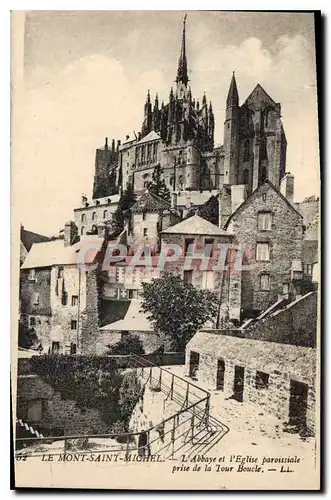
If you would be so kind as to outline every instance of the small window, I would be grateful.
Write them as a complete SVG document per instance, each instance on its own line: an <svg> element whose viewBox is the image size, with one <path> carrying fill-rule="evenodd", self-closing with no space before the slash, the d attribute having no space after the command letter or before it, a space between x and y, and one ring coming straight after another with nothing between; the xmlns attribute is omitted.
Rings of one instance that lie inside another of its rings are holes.
<svg viewBox="0 0 331 500"><path fill-rule="evenodd" d="M71 305L73 306L77 306L78 304L78 297L77 295L73 295L72 298Z"/></svg>
<svg viewBox="0 0 331 500"><path fill-rule="evenodd" d="M58 270L58 279L63 278L64 271L63 267L59 267Z"/></svg>
<svg viewBox="0 0 331 500"><path fill-rule="evenodd" d="M185 270L183 273L183 281L187 284L188 284L192 285L193 271L191 270Z"/></svg>
<svg viewBox="0 0 331 500"><path fill-rule="evenodd" d="M86 216L84 212L81 217L81 221L84 222L86 221Z"/></svg>
<svg viewBox="0 0 331 500"><path fill-rule="evenodd" d="M77 320L71 320L71 330L77 330Z"/></svg>
<svg viewBox="0 0 331 500"><path fill-rule="evenodd" d="M83 225L81 228L81 235L84 235L85 231L85 229Z"/></svg>
<svg viewBox="0 0 331 500"><path fill-rule="evenodd" d="M269 231L271 230L272 222L272 216L271 212L260 212L258 215L258 230L263 231Z"/></svg>
<svg viewBox="0 0 331 500"><path fill-rule="evenodd" d="M262 196L262 201L265 202L267 197L266 193L263 193Z"/></svg>
<svg viewBox="0 0 331 500"><path fill-rule="evenodd" d="M202 274L202 289L214 289L214 271L203 271Z"/></svg>
<svg viewBox="0 0 331 500"><path fill-rule="evenodd" d="M283 295L288 295L289 293L289 285L288 283L284 283L282 288L283 290Z"/></svg>
<svg viewBox="0 0 331 500"><path fill-rule="evenodd" d="M146 212L143 212L142 215L143 222L144 221L146 220Z"/></svg>
<svg viewBox="0 0 331 500"><path fill-rule="evenodd" d="M269 291L270 289L270 275L265 273L260 275L260 289L263 290Z"/></svg>
<svg viewBox="0 0 331 500"><path fill-rule="evenodd" d="M70 346L70 354L72 355L76 354L77 350L77 345L75 343L71 343Z"/></svg>
<svg viewBox="0 0 331 500"><path fill-rule="evenodd" d="M107 210L104 210L103 214L103 218L106 219L108 215L108 214Z"/></svg>
<svg viewBox="0 0 331 500"><path fill-rule="evenodd" d="M187 255L193 255L194 251L192 247L194 243L194 239L185 239L185 244L184 253L185 257Z"/></svg>
<svg viewBox="0 0 331 500"><path fill-rule="evenodd" d="M58 342L54 342L53 340L52 345L52 346L51 350L53 354L58 353L60 349L60 343Z"/></svg>
<svg viewBox="0 0 331 500"><path fill-rule="evenodd" d="M269 385L269 374L264 372L258 371L256 373L256 389L262 390L264 389L268 389Z"/></svg>
<svg viewBox="0 0 331 500"><path fill-rule="evenodd" d="M147 228L144 228L143 230L143 234L146 238L148 231L147 233Z"/></svg>
<svg viewBox="0 0 331 500"><path fill-rule="evenodd" d="M270 259L270 248L269 243L262 242L264 243L257 243L256 250L256 261L269 261Z"/></svg>
<svg viewBox="0 0 331 500"><path fill-rule="evenodd" d="M96 218L96 212L92 212L92 220L93 222Z"/></svg>
<svg viewBox="0 0 331 500"><path fill-rule="evenodd" d="M313 265L311 264L306 264L305 269L306 274L310 276L312 275L313 271Z"/></svg>
<svg viewBox="0 0 331 500"><path fill-rule="evenodd" d="M30 269L29 272L28 276L28 280L33 281L35 281L35 269Z"/></svg>
<svg viewBox="0 0 331 500"><path fill-rule="evenodd" d="M128 297L129 299L133 299L134 297L134 290L130 289L128 291Z"/></svg>
<svg viewBox="0 0 331 500"><path fill-rule="evenodd" d="M34 293L33 296L33 305L39 305L39 299L40 301L39 293Z"/></svg>
<svg viewBox="0 0 331 500"><path fill-rule="evenodd" d="M30 317L30 326L35 326L36 322L35 317Z"/></svg>
<svg viewBox="0 0 331 500"><path fill-rule="evenodd" d="M205 245L204 252L205 256L211 256L213 252L214 240L215 239L205 239Z"/></svg>

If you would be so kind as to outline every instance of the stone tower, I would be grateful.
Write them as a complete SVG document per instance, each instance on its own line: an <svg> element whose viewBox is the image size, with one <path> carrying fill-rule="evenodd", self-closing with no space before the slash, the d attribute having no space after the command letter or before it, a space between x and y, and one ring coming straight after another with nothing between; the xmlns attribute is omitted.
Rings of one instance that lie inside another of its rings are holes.
<svg viewBox="0 0 331 500"><path fill-rule="evenodd" d="M233 73L226 102L226 117L224 125L224 185L228 184L232 185L237 183L238 157L239 129L239 98L235 76L234 71Z"/></svg>

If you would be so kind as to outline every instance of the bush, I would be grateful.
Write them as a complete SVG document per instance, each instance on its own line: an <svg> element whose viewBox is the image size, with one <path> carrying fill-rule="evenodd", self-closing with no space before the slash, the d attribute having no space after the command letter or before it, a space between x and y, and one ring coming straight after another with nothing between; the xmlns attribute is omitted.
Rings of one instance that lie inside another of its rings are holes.
<svg viewBox="0 0 331 500"><path fill-rule="evenodd" d="M142 342L137 335L129 333L123 336L121 340L115 344L111 346L109 346L109 350L108 355L126 355L131 353L134 354L143 354L145 353Z"/></svg>

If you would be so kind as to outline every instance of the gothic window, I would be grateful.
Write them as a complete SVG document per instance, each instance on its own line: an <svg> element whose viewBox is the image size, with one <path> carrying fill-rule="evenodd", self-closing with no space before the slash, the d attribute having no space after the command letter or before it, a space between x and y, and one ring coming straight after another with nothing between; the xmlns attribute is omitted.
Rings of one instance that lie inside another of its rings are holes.
<svg viewBox="0 0 331 500"><path fill-rule="evenodd" d="M156 162L157 160L157 149L158 145L159 144L155 143L153 145L153 162Z"/></svg>
<svg viewBox="0 0 331 500"><path fill-rule="evenodd" d="M244 148L244 161L245 161L249 160L250 156L250 143L248 139L246 141L245 139Z"/></svg>
<svg viewBox="0 0 331 500"><path fill-rule="evenodd" d="M248 185L249 180L249 176L248 169L245 169L243 173L243 183L247 185Z"/></svg>
<svg viewBox="0 0 331 500"><path fill-rule="evenodd" d="M81 235L85 235L84 234L85 229L83 225L81 228Z"/></svg>
<svg viewBox="0 0 331 500"><path fill-rule="evenodd" d="M150 161L151 159L152 144L148 144L147 149L147 160Z"/></svg>
<svg viewBox="0 0 331 500"><path fill-rule="evenodd" d="M145 146L142 146L141 153L141 159L142 163L145 163Z"/></svg>
<svg viewBox="0 0 331 500"><path fill-rule="evenodd" d="M84 222L85 222L86 218L86 216L84 212L81 217L81 221Z"/></svg>
<svg viewBox="0 0 331 500"><path fill-rule="evenodd" d="M260 181L263 182L266 180L267 176L267 171L265 167L264 166L261 170Z"/></svg>
<svg viewBox="0 0 331 500"><path fill-rule="evenodd" d="M184 176L180 175L178 181L179 187L181 191L183 189L184 181L183 177Z"/></svg>
<svg viewBox="0 0 331 500"><path fill-rule="evenodd" d="M265 127L267 128L269 126L270 120L270 111L268 108L265 112Z"/></svg>

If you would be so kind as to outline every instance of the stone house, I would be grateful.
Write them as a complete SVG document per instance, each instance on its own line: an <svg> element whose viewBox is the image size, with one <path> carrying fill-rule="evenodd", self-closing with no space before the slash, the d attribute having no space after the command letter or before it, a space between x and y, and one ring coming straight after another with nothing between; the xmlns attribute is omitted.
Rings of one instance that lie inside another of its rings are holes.
<svg viewBox="0 0 331 500"><path fill-rule="evenodd" d="M163 245L177 245L181 250L181 256L172 262L166 262L163 272L170 272L180 276L188 283L197 288L213 290L220 294L220 308L221 316L228 317L232 320L239 320L240 316L241 278L241 268L231 270L229 266L229 259L231 252L234 235L231 231L224 230L218 227L196 214L161 232L161 251Z"/></svg>
<svg viewBox="0 0 331 500"><path fill-rule="evenodd" d="M65 353L73 354L93 351L98 325L98 296L99 292L98 275L98 266L87 267L96 264L105 247L105 240L96 236L86 237L72 246L77 234L77 229L73 222L66 224L64 232L64 238L41 243L34 244L31 249L21 268L21 326L36 337L44 352ZM89 246L84 256L85 269L78 264L77 252L85 246Z"/></svg>
<svg viewBox="0 0 331 500"><path fill-rule="evenodd" d="M303 275L302 262L303 234L303 219L301 215L292 204L270 181L266 180L236 209L228 219L224 227L235 235L235 242L244 251L244 265L251 267L242 271L241 304L243 317L251 317L259 314L277 300L279 296L287 295L293 287L299 292Z"/></svg>
<svg viewBox="0 0 331 500"><path fill-rule="evenodd" d="M110 196L89 200L88 200L86 196L82 196L81 206L74 209L74 221L78 229L78 234L83 236L89 233L96 233L99 225L103 224L112 218L112 214L116 211L120 197L120 194L115 194Z"/></svg>

